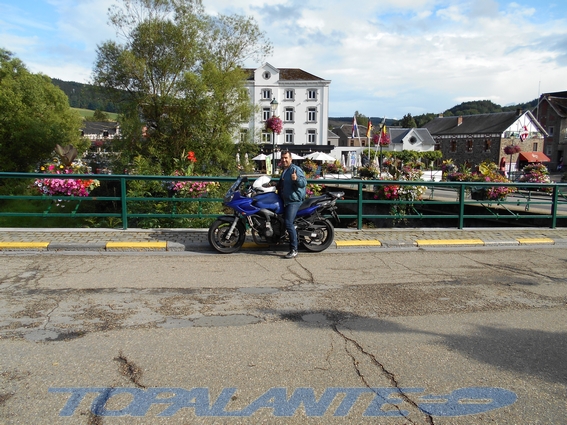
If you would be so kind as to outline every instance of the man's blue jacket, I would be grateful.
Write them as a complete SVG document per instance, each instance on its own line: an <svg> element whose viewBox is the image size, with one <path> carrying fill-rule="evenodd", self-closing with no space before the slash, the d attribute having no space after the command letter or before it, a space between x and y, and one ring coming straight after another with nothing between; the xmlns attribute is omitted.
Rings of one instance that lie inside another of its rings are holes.
<svg viewBox="0 0 567 425"><path fill-rule="evenodd" d="M305 198L306 189L307 182L303 170L298 166L292 163L289 168L283 172L277 186L279 195L281 196L285 205L296 202L303 202ZM297 175L297 180L293 181L291 177L294 171Z"/></svg>

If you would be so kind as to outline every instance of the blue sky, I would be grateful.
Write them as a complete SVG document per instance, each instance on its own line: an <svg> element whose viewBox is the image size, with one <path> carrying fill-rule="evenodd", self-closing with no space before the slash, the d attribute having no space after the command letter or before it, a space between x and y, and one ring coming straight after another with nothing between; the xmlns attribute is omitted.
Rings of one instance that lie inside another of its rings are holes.
<svg viewBox="0 0 567 425"><path fill-rule="evenodd" d="M563 0L404 0L360 0L355 3L335 0L203 0L208 13L235 13L254 16L274 45L274 53L266 61L277 67L300 68L330 81L330 116L352 116L355 111L374 117L400 118L406 114L438 113L464 101L489 99L502 106L532 100L541 92L567 91L567 3ZM107 9L118 0L0 0L0 46L12 52L26 64L31 71L70 81L89 82L98 44L116 37L114 30L107 24ZM250 68L261 64L246 63Z"/></svg>

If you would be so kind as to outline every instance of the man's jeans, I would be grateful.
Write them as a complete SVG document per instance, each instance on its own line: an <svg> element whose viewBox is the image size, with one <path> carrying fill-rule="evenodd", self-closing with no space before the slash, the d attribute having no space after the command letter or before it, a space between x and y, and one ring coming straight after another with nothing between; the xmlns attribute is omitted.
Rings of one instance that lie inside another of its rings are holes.
<svg viewBox="0 0 567 425"><path fill-rule="evenodd" d="M294 250L298 250L298 244L297 233L294 225L294 221L297 213L301 204L301 202L288 203L284 208L284 219L286 230L288 231L290 242L290 249Z"/></svg>

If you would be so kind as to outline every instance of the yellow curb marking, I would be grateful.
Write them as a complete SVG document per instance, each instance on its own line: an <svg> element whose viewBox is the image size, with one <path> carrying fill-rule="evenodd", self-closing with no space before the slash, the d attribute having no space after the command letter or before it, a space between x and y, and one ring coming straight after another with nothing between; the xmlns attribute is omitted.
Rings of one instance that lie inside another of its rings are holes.
<svg viewBox="0 0 567 425"><path fill-rule="evenodd" d="M267 244L257 244L254 242L245 242L242 246L242 248L265 248L270 246Z"/></svg>
<svg viewBox="0 0 567 425"><path fill-rule="evenodd" d="M484 245L484 242L480 239L440 239L438 240L416 240L415 242L420 246L428 246L449 245Z"/></svg>
<svg viewBox="0 0 567 425"><path fill-rule="evenodd" d="M380 241L376 240L367 240L363 241L359 240L354 240L356 241L335 241L335 242L338 247L342 246L346 247L351 246L380 246L382 245Z"/></svg>
<svg viewBox="0 0 567 425"><path fill-rule="evenodd" d="M548 238L518 238L520 239L515 239L521 244L552 244L556 243L552 239Z"/></svg>
<svg viewBox="0 0 567 425"><path fill-rule="evenodd" d="M109 248L123 249L130 248L142 249L140 248L166 249L168 243L166 242L155 241L157 242L107 242L106 246L107 250Z"/></svg>
<svg viewBox="0 0 567 425"><path fill-rule="evenodd" d="M23 249L28 249L47 248L49 244L49 242L1 242L0 245L0 249L12 249L16 248Z"/></svg>

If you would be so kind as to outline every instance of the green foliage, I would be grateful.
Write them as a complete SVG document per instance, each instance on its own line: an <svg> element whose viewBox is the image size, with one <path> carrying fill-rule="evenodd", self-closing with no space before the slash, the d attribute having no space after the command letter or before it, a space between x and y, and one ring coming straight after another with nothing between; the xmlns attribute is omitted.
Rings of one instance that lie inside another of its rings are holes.
<svg viewBox="0 0 567 425"><path fill-rule="evenodd" d="M86 149L86 145L80 138L79 130L82 124L80 116L70 109L66 95L52 83L47 76L30 73L21 61L12 57L10 52L0 49L0 170L5 171L32 171L38 163L49 158L56 144L71 145L75 146L81 151Z"/></svg>
<svg viewBox="0 0 567 425"><path fill-rule="evenodd" d="M200 165L199 173L224 173L236 170L233 140L238 136L241 118L250 116L253 111L244 83L247 77L240 67L245 59L262 57L272 49L253 19L236 16L206 16L200 0L122 0L122 7L116 6L110 9L110 20L122 37L124 44L108 41L98 47L94 73L95 84L121 94L123 108L122 133L123 139L118 148L128 152L125 161L131 162L131 158L140 155L158 162L167 173L171 172L174 166L172 158L177 158L185 151L193 151L199 159Z"/></svg>
<svg viewBox="0 0 567 425"><path fill-rule="evenodd" d="M415 128L418 126L417 125L414 119L411 114L407 113L409 114L404 115L404 116L400 122L400 126L404 128Z"/></svg>
<svg viewBox="0 0 567 425"><path fill-rule="evenodd" d="M369 118L362 114L357 111L355 111L354 115L356 118L357 124L360 126L364 126L365 128L368 124Z"/></svg>
<svg viewBox="0 0 567 425"><path fill-rule="evenodd" d="M75 82L68 82L53 78L52 83L61 89L68 97L70 106L74 108L78 108L90 110L99 110L114 113L119 112L118 105L113 102L113 98L119 97L92 85Z"/></svg>

